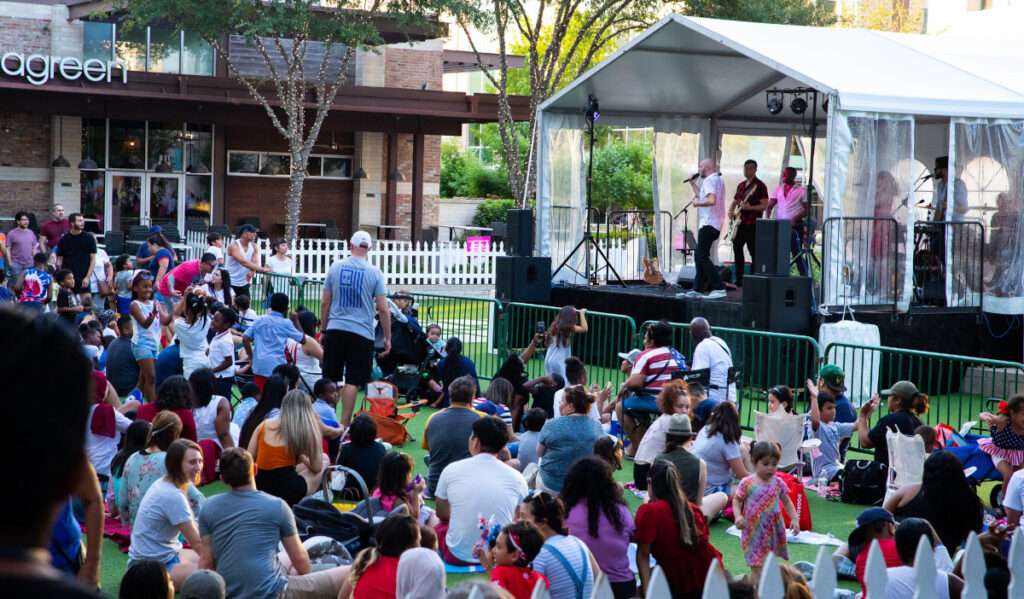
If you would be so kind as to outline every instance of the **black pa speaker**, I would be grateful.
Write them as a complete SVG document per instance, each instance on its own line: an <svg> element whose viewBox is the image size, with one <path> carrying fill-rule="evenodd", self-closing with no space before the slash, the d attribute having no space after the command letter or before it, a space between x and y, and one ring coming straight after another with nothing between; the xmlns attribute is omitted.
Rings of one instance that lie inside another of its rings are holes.
<svg viewBox="0 0 1024 599"><path fill-rule="evenodd" d="M811 290L812 280L808 277L785 277L749 275L744 278L742 311L743 321L742 326L757 330L796 334L806 334L809 329L811 320Z"/></svg>
<svg viewBox="0 0 1024 599"><path fill-rule="evenodd" d="M532 255L534 240L533 211L526 209L509 209L507 213L505 236L506 251L509 256L521 256L528 257Z"/></svg>
<svg viewBox="0 0 1024 599"><path fill-rule="evenodd" d="M505 302L509 301L524 303L546 303L550 302L551 282L551 257L503 256L497 256L495 264L495 287L496 299Z"/></svg>
<svg viewBox="0 0 1024 599"><path fill-rule="evenodd" d="M787 219L774 219L762 218L756 220L755 235L755 253L751 275L782 277L789 276L790 266L790 250L792 231L791 222Z"/></svg>

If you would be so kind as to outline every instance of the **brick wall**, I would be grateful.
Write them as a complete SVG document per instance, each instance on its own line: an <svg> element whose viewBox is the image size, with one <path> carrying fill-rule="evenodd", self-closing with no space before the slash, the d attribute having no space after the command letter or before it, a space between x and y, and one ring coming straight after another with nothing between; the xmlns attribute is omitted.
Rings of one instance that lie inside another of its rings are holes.
<svg viewBox="0 0 1024 599"><path fill-rule="evenodd" d="M412 89L420 89L423 83L428 83L428 89L441 90L443 82L443 52L440 45L428 42L411 47L406 44L390 46L384 50L385 58L385 87Z"/></svg>
<svg viewBox="0 0 1024 599"><path fill-rule="evenodd" d="M44 19L15 16L8 16L13 13L4 10L0 16L0 46L6 51L16 51L26 55L33 54L51 55L51 38L50 31L42 29L50 26L51 22L49 18ZM46 13L50 13L49 6Z"/></svg>
<svg viewBox="0 0 1024 599"><path fill-rule="evenodd" d="M11 217L19 210L25 210L35 213L40 224L47 218L51 202L50 198L51 188L49 181L38 182L30 181L0 180L0 216ZM10 226L10 222L5 222L3 226Z"/></svg>

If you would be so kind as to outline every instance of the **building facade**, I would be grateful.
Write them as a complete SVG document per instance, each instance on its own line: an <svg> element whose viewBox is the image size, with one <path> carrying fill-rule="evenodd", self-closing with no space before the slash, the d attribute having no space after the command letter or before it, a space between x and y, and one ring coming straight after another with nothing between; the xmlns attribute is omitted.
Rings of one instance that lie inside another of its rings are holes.
<svg viewBox="0 0 1024 599"><path fill-rule="evenodd" d="M234 228L244 218L258 217L262 229L272 235L283 231L289 163L286 141L271 125L265 111L234 78L210 46L193 35L166 27L124 27L116 16L95 20L96 3L74 0L57 3L37 1L0 2L0 219L9 219L17 210L29 210L43 220L53 202L83 213L93 231L126 230L130 225L177 224L182 231L191 223L224 223ZM424 229L437 226L441 135L460 134L463 123L495 120L496 104L492 98L441 91L445 57L441 40L422 35L409 42L408 31L384 31L390 45L355 55L313 150L303 190L301 222L318 223L333 221L344 236L361 227L378 234L377 225L392 225L391 237L419 239ZM225 38L234 64L243 65L243 73L257 77L267 67L241 37Z"/></svg>

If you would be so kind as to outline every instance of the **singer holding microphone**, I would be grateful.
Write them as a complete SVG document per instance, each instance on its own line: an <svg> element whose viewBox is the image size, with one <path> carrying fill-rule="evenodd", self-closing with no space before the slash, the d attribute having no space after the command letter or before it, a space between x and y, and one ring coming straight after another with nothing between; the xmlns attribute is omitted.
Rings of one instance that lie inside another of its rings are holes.
<svg viewBox="0 0 1024 599"><path fill-rule="evenodd" d="M726 287L710 257L711 246L718 239L725 217L725 184L717 172L715 163L710 157L700 161L697 173L688 180L696 196L691 204L698 208L698 233L696 255L696 273L694 283L694 290L700 293L710 292L711 298L724 296ZM703 183L698 188L697 181L698 177L703 177Z"/></svg>

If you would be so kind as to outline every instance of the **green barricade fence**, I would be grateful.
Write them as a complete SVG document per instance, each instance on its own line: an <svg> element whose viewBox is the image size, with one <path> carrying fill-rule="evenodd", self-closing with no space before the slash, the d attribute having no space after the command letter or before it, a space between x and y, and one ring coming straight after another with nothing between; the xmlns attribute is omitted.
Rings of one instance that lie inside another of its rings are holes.
<svg viewBox="0 0 1024 599"><path fill-rule="evenodd" d="M719 327L712 327L713 334L723 340L730 348L734 366L739 367L742 373L741 383L736 384L742 425L747 429L753 429L755 411L767 412L767 391L777 385L786 385L794 390L798 409L807 409L805 385L808 378L816 378L819 362L820 351L817 343L813 338L805 336ZM692 359L694 344L689 332L689 324L671 323L674 329L674 339L673 346L683 353L689 364ZM645 321L639 333L641 341L648 327L657 321Z"/></svg>
<svg viewBox="0 0 1024 599"><path fill-rule="evenodd" d="M842 366L846 376L847 395L856 407L867 401L873 393L888 388L898 380L912 381L921 392L929 396L929 411L921 416L922 421L930 425L944 423L958 430L963 423L970 421L979 422L978 414L983 411L996 412L998 406L988 403L989 397L1004 400L1016 393L1024 391L1024 365L1019 363L895 348L871 347L834 342L826 347L825 362ZM872 425L888 412L884 400L872 418ZM976 425L975 432L983 433L983 427Z"/></svg>
<svg viewBox="0 0 1024 599"><path fill-rule="evenodd" d="M498 369L503 357L499 352L498 335L500 328L501 303L494 299L462 297L445 295L412 293L418 311L417 319L425 332L429 324L438 324L441 328L441 340L445 341L452 336L458 337L462 342L463 346L462 354L474 362L479 378L490 379Z"/></svg>
<svg viewBox="0 0 1024 599"><path fill-rule="evenodd" d="M635 345L636 325L630 316L587 311L588 333L574 334L571 355L579 358L587 365L588 381L602 386L607 382L613 383L613 396L627 376L618 369L622 360L617 353L627 352ZM538 323L544 323L544 329L549 330L560 308L532 304L510 303L505 305L502 321L502 349L519 351L527 347L538 330ZM539 348L537 354L526 366L532 377L542 376L545 372L543 348Z"/></svg>
<svg viewBox="0 0 1024 599"><path fill-rule="evenodd" d="M300 300L307 309L314 312L319 318L321 315L321 302L323 287L323 280L306 279L302 282L300 294Z"/></svg>
<svg viewBox="0 0 1024 599"><path fill-rule="evenodd" d="M293 310L301 303L302 297L303 280L297 277L272 273L256 272L250 282L251 307L257 314L262 315L266 313L268 309L269 296L273 293L285 293L289 299L289 309Z"/></svg>

